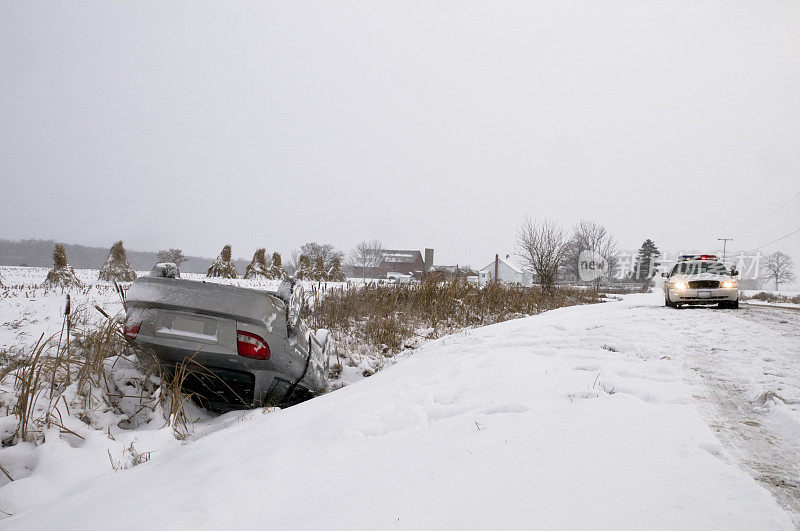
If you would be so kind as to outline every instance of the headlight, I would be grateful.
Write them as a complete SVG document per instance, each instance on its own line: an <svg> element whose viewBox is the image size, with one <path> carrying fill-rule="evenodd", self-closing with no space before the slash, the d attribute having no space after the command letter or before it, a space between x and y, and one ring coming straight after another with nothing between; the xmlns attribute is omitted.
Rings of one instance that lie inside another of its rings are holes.
<svg viewBox="0 0 800 531"><path fill-rule="evenodd" d="M673 289L684 290L688 287L687 286L685 282L678 281L670 283L670 287Z"/></svg>
<svg viewBox="0 0 800 531"><path fill-rule="evenodd" d="M724 288L733 288L737 287L737 285L736 281L724 281L721 283L721 287Z"/></svg>

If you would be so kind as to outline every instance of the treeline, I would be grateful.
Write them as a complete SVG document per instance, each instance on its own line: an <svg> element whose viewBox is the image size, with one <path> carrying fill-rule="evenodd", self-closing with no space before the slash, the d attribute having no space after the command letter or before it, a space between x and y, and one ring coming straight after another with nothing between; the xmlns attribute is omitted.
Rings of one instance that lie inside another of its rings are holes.
<svg viewBox="0 0 800 531"><path fill-rule="evenodd" d="M36 239L16 240L0 239L0 265L10 266L53 267L53 250L57 242L53 240L40 240ZM109 252L109 248L85 246L74 244L63 244L71 266L80 269L99 269L106 262ZM150 252L127 250L127 257L133 268L139 271L149 271L157 261L157 252ZM186 261L181 264L181 271L191 273L205 273L213 259L208 257L186 256ZM250 262L246 260L233 260L238 270L244 270Z"/></svg>

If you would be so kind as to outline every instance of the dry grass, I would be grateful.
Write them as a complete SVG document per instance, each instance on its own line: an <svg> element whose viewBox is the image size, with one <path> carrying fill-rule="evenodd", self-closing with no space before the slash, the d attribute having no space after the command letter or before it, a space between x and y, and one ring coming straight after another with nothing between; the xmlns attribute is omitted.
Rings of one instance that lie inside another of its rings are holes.
<svg viewBox="0 0 800 531"><path fill-rule="evenodd" d="M536 287L526 287L492 283L482 287L457 278L448 282L423 282L418 284L349 286L323 291L313 290L306 296L309 302L304 308L303 315L314 329L325 328L331 330L335 337L352 336L369 345L380 348L387 353L396 352L423 330L426 337L434 337L461 329L495 323L569 305L599 302L597 292L567 288L555 288L547 293Z"/></svg>
<svg viewBox="0 0 800 531"><path fill-rule="evenodd" d="M64 415L80 412L84 414L100 407L114 408L110 398L117 391L113 383L108 381L105 360L110 357L130 353L115 321L109 321L100 326L73 331L71 325L71 315L66 315L62 332L46 339L42 336L30 351L6 366L0 375L0 381L13 376L15 399L12 412L19 418L15 437L24 441L31 441L39 438L44 427L55 426L66 432L80 437L64 425ZM68 399L64 392L73 384L76 384L74 394Z"/></svg>
<svg viewBox="0 0 800 531"><path fill-rule="evenodd" d="M191 432L192 419L187 416L186 405L192 399L192 395L184 390L186 380L190 373L190 364L194 363L192 359L184 360L171 371L167 379L162 379L160 398L165 406L165 413L167 417L167 424L172 428L176 438L182 440L186 439Z"/></svg>
<svg viewBox="0 0 800 531"><path fill-rule="evenodd" d="M607 286L601 286L600 291L601 293L618 295L621 294L648 293L652 291L652 286L648 283L643 283L639 286L623 285L616 285L612 284Z"/></svg>
<svg viewBox="0 0 800 531"><path fill-rule="evenodd" d="M28 359L23 363L21 367L10 373L15 377L14 386L16 394L16 401L13 408L13 413L19 418L16 435L24 441L30 440L35 426L35 405L42 390L41 388L43 365L40 360L44 359L43 354L49 341L43 341L42 335L34 346Z"/></svg>
<svg viewBox="0 0 800 531"><path fill-rule="evenodd" d="M143 365L139 365L139 377L133 377L137 384L130 387L120 384L124 391L119 388L115 379L115 365L124 359L129 367L138 350L135 345L124 337L120 328L120 318L110 318L100 324L88 324L75 329L71 325L72 319L80 317L74 313L65 317L64 332L46 339L42 336L33 348L8 362L0 371L0 382L13 377L12 412L18 419L15 437L16 441L40 441L45 428L54 426L75 437L83 438L66 426L66 417L72 417L98 429L107 412L117 417L121 414L127 417L117 424L121 427L137 427L161 406L167 423L172 427L177 438L184 439L191 431L191 424L184 407L192 396L181 393L188 370L185 365L180 366L166 378L152 382L151 374L161 375L160 368L148 361ZM131 394L132 387L136 389L136 394ZM143 411L145 419L138 418Z"/></svg>
<svg viewBox="0 0 800 531"><path fill-rule="evenodd" d="M104 423L111 417L121 428L133 428L150 421L159 409L178 439L185 439L191 432L194 419L190 418L186 407L194 396L185 389L190 374L202 374L206 370L193 359L163 372L155 359L138 350L121 332L121 316L109 317L99 325L90 317L91 309L76 306L65 319L62 333L49 338L41 337L35 346L12 357L6 352L0 372L0 380L13 379L14 394L6 404L18 418L15 441L40 441L46 427L58 427L62 432L80 438L69 418L76 419L95 429L108 429ZM593 291L559 288L544 293L537 287L525 287L496 284L480 287L459 278L448 282L425 282L418 284L353 286L307 292L302 312L311 327L330 329L336 360L331 362L333 379L347 367L357 367L365 376L381 369L389 356L405 348L413 348L423 340L464 329L503 321L569 305L599 302L599 296ZM119 377L114 368L122 359L129 369L136 357L143 362L133 376ZM207 371L206 378L217 377Z"/></svg>
<svg viewBox="0 0 800 531"><path fill-rule="evenodd" d="M770 293L768 292L761 292L749 297L742 295L742 300L746 300L751 299L774 303L789 303L800 304L800 294L790 297L786 295Z"/></svg>
<svg viewBox="0 0 800 531"><path fill-rule="evenodd" d="M75 355L64 357L66 365L66 385L70 383L71 364L75 364L77 368L75 379L78 385L78 394L84 402L83 407L88 410L97 405L92 403L96 396L94 390L101 390L100 396L118 391L108 379L105 363L107 358L119 355L132 354L132 349L120 331L118 322L111 320L107 320L97 328L89 328L76 336L75 341Z"/></svg>
<svg viewBox="0 0 800 531"><path fill-rule="evenodd" d="M149 461L151 456L150 452L139 452L135 447L133 441L128 447L124 448L122 458L121 460L115 460L112 456L110 450L107 452L111 466L114 472L130 468Z"/></svg>

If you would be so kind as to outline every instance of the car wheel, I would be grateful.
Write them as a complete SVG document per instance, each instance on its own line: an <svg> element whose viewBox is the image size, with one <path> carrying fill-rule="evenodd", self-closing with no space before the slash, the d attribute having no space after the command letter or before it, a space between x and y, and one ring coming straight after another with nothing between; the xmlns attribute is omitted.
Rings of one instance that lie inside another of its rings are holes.
<svg viewBox="0 0 800 531"><path fill-rule="evenodd" d="M738 309L739 307L739 301L738 299L735 301L731 302L729 307L732 309Z"/></svg>
<svg viewBox="0 0 800 531"><path fill-rule="evenodd" d="M667 296L665 296L665 298L664 303L666 307L672 307L672 304Z"/></svg>

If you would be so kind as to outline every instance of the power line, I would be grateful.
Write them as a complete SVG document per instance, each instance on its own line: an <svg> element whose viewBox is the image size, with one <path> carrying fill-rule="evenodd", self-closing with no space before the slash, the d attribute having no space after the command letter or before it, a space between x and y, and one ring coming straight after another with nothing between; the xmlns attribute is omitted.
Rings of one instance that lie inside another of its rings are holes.
<svg viewBox="0 0 800 531"><path fill-rule="evenodd" d="M723 251L723 257L722 262L724 263L725 262L726 254L726 250L727 242L729 241L733 241L733 238L723 237L722 238L718 238L718 241L722 241L724 242Z"/></svg>
<svg viewBox="0 0 800 531"><path fill-rule="evenodd" d="M776 239L770 242L755 248L748 251L746 252L753 252L777 242L789 237L796 233L800 232L800 228L799 228L786 235Z"/></svg>
<svg viewBox="0 0 800 531"><path fill-rule="evenodd" d="M746 224L742 226L733 233L737 236L740 236L748 231L756 227L771 216L779 211L791 203L800 196L800 190L795 195L775 209L770 212L753 223Z"/></svg>

